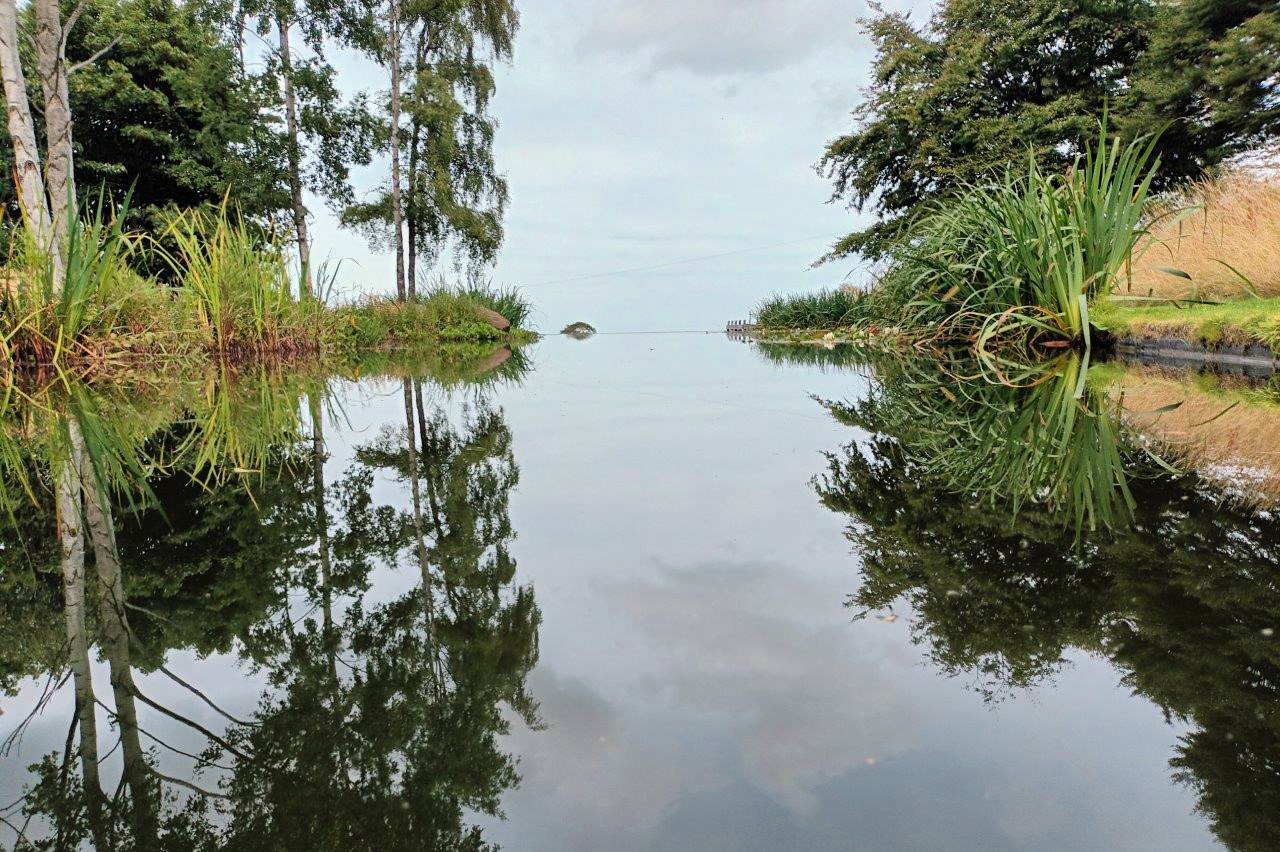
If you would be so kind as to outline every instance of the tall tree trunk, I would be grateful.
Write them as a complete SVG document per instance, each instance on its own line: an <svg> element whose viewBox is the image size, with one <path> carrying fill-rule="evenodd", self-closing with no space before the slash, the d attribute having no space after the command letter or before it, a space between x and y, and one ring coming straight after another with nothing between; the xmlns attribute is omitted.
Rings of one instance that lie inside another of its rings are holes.
<svg viewBox="0 0 1280 852"><path fill-rule="evenodd" d="M123 758L123 776L131 793L134 842L141 848L154 848L157 837L158 791L152 777L141 742L135 697L136 689L132 675L130 635L126 614L122 572L116 542L113 517L108 495L97 480L92 468L87 466L84 472L85 514L93 547L99 582L99 617L102 633L102 646L108 659L115 706L115 714L120 733Z"/></svg>
<svg viewBox="0 0 1280 852"><path fill-rule="evenodd" d="M46 178L53 231L53 242L58 248L55 258L55 286L60 289L65 278L65 239L75 215L75 194L72 122L65 55L65 38L59 0L35 0L37 65L44 99L44 117L46 136Z"/></svg>
<svg viewBox="0 0 1280 852"><path fill-rule="evenodd" d="M396 289L398 299L403 302L406 298L403 234L403 212L401 194L400 154L399 145L401 85L401 63L400 0L389 0L389 56L391 83L390 100L390 126L391 188L392 219L396 268Z"/></svg>
<svg viewBox="0 0 1280 852"><path fill-rule="evenodd" d="M95 698L89 659L89 640L87 635L84 530L81 503L82 492L83 442L79 427L74 419L68 419L67 426L70 436L71 451L68 459L62 463L57 482L55 497L64 597L65 626L80 730L80 757L83 789L90 822L96 838L101 831L101 817L105 801L100 780Z"/></svg>
<svg viewBox="0 0 1280 852"><path fill-rule="evenodd" d="M301 151L293 79L293 69L289 33L292 22L288 16L282 12L277 15L283 94L285 107L290 190L300 267L300 298L310 298L312 294L312 284L310 264L310 244L308 235L307 212L303 203L301 171Z"/></svg>
<svg viewBox="0 0 1280 852"><path fill-rule="evenodd" d="M408 162L406 218L407 232L407 287L409 298L413 299L416 294L416 270L419 198L418 171L420 136L421 129L420 122L415 119L411 124L410 147Z"/></svg>
<svg viewBox="0 0 1280 852"><path fill-rule="evenodd" d="M407 223L407 256L408 260L407 279L407 287L410 300L416 296L417 270L417 250L421 201L418 177L420 157L421 123L416 114L411 122L410 145L408 160L407 196L405 208ZM425 67L428 24L424 20L419 29L414 51L413 68L419 73Z"/></svg>
<svg viewBox="0 0 1280 852"><path fill-rule="evenodd" d="M20 59L15 0L0 0L0 71L2 71L7 111L7 122L14 155L14 179L17 185L18 194L27 223L38 243L52 255L54 248L51 221L40 158L27 90L25 76Z"/></svg>

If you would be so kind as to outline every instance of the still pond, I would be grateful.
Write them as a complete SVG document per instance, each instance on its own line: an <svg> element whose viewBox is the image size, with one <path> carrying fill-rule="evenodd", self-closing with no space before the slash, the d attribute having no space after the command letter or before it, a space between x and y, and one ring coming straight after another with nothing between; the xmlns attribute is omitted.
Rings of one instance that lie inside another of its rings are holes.
<svg viewBox="0 0 1280 852"><path fill-rule="evenodd" d="M80 389L35 415L12 403L2 450L31 476L11 476L0 548L0 848L243 850L866 850L1183 852L1280 849L1280 532L1272 508L1280 384L1068 359L1036 375L970 376L965 365L873 363L843 350L783 350L696 333L554 338L447 376L427 365L395 364L338 377L200 376L118 398ZM101 443L112 490L119 567L107 571L90 556L80 614L67 610L40 441L61 416ZM1169 442L1209 420L1220 440L1173 459Z"/></svg>

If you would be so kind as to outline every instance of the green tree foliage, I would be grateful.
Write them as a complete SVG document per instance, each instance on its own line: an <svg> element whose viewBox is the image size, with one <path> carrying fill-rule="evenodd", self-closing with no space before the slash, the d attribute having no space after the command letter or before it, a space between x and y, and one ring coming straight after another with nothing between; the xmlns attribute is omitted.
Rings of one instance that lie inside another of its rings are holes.
<svg viewBox="0 0 1280 852"><path fill-rule="evenodd" d="M76 125L77 180L81 193L94 192L102 185L117 199L133 188L132 212L146 222L167 206L188 207L219 201L230 190L248 215L265 215L287 205L283 155L277 132L263 114L275 96L261 79L243 73L234 46L200 3L179 3L172 0L87 0L82 16L69 33L68 62L79 65L70 78L70 98ZM11 209L15 203L9 184L5 184L5 201Z"/></svg>
<svg viewBox="0 0 1280 852"><path fill-rule="evenodd" d="M1105 111L1110 110L1116 126L1129 135L1152 133L1174 124L1158 149L1166 166L1161 185L1190 176L1276 134L1280 115L1277 81L1280 70L1280 23L1273 3L1241 0L945 0L928 22L920 26L904 15L880 11L865 24L878 51L864 101L853 111L854 129L830 142L818 167L833 183L833 198L878 215L880 221L837 242L828 257L857 253L881 259L908 224L936 200L1032 154L1047 171L1065 169L1093 136Z"/></svg>
<svg viewBox="0 0 1280 852"><path fill-rule="evenodd" d="M1264 144L1280 133L1280 10L1271 0L1185 0L1160 3L1149 46L1135 68L1132 89L1117 102L1122 128L1133 134L1157 128L1176 118L1161 139L1160 147L1167 181L1199 177L1204 170L1232 156Z"/></svg>

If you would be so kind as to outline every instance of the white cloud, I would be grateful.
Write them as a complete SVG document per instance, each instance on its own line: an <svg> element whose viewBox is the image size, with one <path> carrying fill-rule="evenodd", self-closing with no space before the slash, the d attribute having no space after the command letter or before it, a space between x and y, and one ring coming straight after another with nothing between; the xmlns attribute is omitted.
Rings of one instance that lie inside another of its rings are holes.
<svg viewBox="0 0 1280 852"><path fill-rule="evenodd" d="M864 3L851 0L646 0L616 0L599 9L581 39L583 50L628 54L638 53L647 57L650 70L681 68L697 74L714 75L767 72L790 66L831 45L851 42L857 33L857 19L865 13Z"/></svg>

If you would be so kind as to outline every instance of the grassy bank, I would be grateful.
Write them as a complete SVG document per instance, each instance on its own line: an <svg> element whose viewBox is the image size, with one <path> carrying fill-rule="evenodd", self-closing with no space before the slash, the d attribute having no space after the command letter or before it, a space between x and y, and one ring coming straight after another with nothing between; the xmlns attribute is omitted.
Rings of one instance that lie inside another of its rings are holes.
<svg viewBox="0 0 1280 852"><path fill-rule="evenodd" d="M847 288L770 299L757 308L757 328L764 338L784 341L861 340L890 337L926 346L962 346L981 353L1087 347L1098 337L1176 338L1213 347L1263 344L1280 353L1280 186L1244 171L1228 171L1172 194L1148 199L1148 189L1159 163L1150 157L1149 142L1138 141L1125 146L1100 139L1095 149L1064 175L1044 175L1032 164L1020 175L1010 171L986 186L972 188L938 205L911 228L877 281L863 292Z"/></svg>
<svg viewBox="0 0 1280 852"><path fill-rule="evenodd" d="M874 332L886 329L941 346L962 345L981 353L1013 347L1054 347L1089 344L1091 302L1114 288L1140 236L1148 191L1157 167L1149 138L1123 145L1117 140L1108 141L1105 126L1095 146L1064 174L1047 174L1031 159L1020 171L1011 167L987 185L973 186L938 204L912 226L907 237L894 247L886 271L868 292L830 291L812 296L772 300L759 308L758 323L765 330L822 327Z"/></svg>
<svg viewBox="0 0 1280 852"><path fill-rule="evenodd" d="M1200 344L1212 349L1222 346L1241 346L1261 344L1280 355L1280 297L1207 304L1182 302L1134 305L1108 300L1095 307L1093 316L1095 324L1117 338L1145 340L1178 339Z"/></svg>
<svg viewBox="0 0 1280 852"><path fill-rule="evenodd" d="M516 346L536 336L526 328L530 307L515 291L438 284L409 302L373 297L334 306L319 299L297 297L284 245L222 208L175 214L159 235L138 235L121 231L122 214L111 218L100 208L71 233L65 248L65 281L57 281L53 262L21 233L13 241L10 255L0 274L0 369L93 371L140 359L219 360L313 357L349 358L369 350L443 348L471 344Z"/></svg>

